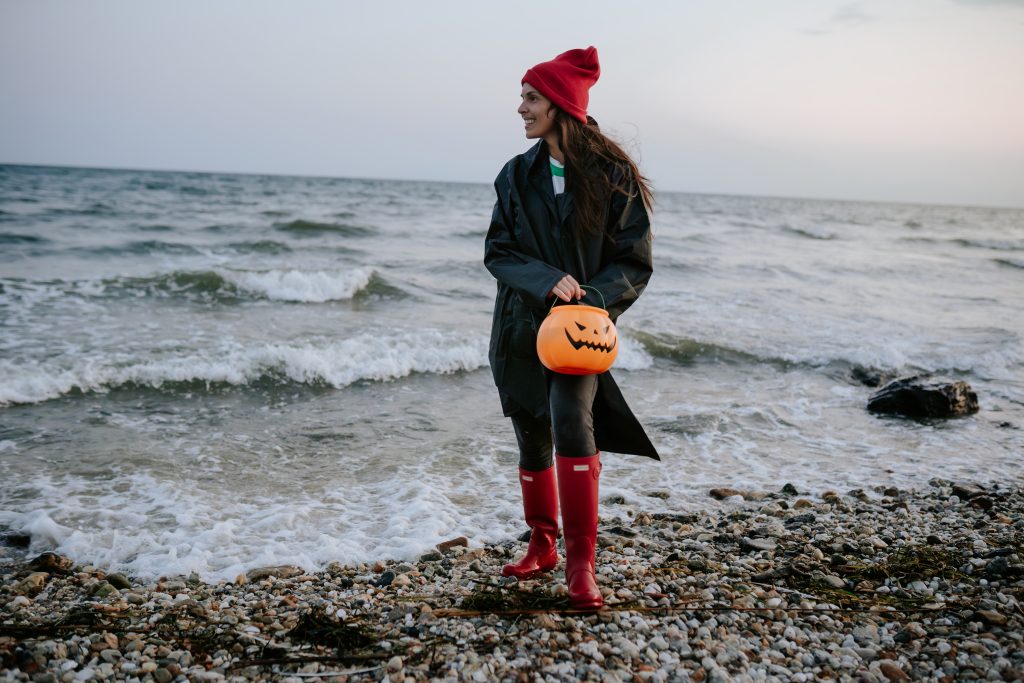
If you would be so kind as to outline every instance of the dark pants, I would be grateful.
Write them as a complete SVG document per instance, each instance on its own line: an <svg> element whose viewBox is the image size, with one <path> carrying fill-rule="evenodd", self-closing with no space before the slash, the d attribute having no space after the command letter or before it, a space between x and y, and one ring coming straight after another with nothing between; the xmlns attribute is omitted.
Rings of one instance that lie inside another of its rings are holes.
<svg viewBox="0 0 1024 683"><path fill-rule="evenodd" d="M511 416L520 452L520 468L531 471L542 471L552 466L552 442L558 455L569 457L589 457L597 453L593 431L593 404L597 389L597 375L569 375L550 373L548 386L550 421L536 418L525 411L519 411Z"/></svg>

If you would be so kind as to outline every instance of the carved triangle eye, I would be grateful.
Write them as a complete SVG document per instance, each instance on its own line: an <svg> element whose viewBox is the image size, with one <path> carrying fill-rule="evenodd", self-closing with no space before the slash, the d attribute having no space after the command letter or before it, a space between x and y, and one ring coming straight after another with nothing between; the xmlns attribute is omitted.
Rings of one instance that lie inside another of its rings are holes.
<svg viewBox="0 0 1024 683"><path fill-rule="evenodd" d="M582 331L586 329L586 326L581 324L577 322L578 323L575 323L579 330Z"/></svg>
<svg viewBox="0 0 1024 683"><path fill-rule="evenodd" d="M604 331L605 334L607 334L610 328L610 326L605 326Z"/></svg>

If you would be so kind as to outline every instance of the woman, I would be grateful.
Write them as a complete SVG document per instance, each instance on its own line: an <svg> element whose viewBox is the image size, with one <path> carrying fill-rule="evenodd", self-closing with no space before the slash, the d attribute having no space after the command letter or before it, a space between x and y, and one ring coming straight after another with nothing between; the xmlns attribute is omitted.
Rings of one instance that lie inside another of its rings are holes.
<svg viewBox="0 0 1024 683"><path fill-rule="evenodd" d="M639 297L651 275L650 189L630 157L600 132L596 122L587 115L588 91L601 74L595 47L568 51L527 71L522 80L522 103L517 111L524 118L526 138L540 140L531 149L507 162L495 181L497 197L486 241L485 265L498 281L489 357L505 416L511 417L520 452L519 470L525 517L532 531L526 555L502 569L503 575L525 579L555 568L558 508L560 499L566 554L566 576L570 601L573 608L596 609L603 603L594 572L600 450L659 457L608 373L582 376L554 374L540 365L535 346L537 330L556 297L566 303L583 298L584 286L599 291L613 321Z"/></svg>

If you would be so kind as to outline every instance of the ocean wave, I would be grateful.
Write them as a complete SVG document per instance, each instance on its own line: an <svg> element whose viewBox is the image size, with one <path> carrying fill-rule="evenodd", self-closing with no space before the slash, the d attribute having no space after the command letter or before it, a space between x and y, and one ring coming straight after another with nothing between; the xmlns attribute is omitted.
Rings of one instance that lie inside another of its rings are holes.
<svg viewBox="0 0 1024 683"><path fill-rule="evenodd" d="M1024 242L1020 241L989 239L970 239L958 238L949 241L959 246L974 248L990 249L1000 251L1017 251L1024 250Z"/></svg>
<svg viewBox="0 0 1024 683"><path fill-rule="evenodd" d="M470 229L454 232L453 236L458 238L479 239L483 239L487 234L487 229Z"/></svg>
<svg viewBox="0 0 1024 683"><path fill-rule="evenodd" d="M641 331L632 331L631 334L652 357L669 360L681 365L692 365L701 361L730 362L740 364L753 364L762 363L789 364L785 359L760 356L755 354L726 346L698 340L661 333L649 333Z"/></svg>
<svg viewBox="0 0 1024 683"><path fill-rule="evenodd" d="M209 300L230 301L247 298L265 299L284 302L317 303L352 299L361 291L375 285L375 293L394 296L401 291L393 287L389 289L373 269L357 268L348 271L332 270L317 270L309 271L290 269L250 270L220 269L201 271L177 271L148 278L119 278L103 283L111 290L127 290L160 296L185 295Z"/></svg>
<svg viewBox="0 0 1024 683"><path fill-rule="evenodd" d="M219 268L199 271L175 271L148 277L121 277L97 280L31 282L17 279L0 280L0 305L31 305L65 296L73 296L82 299L109 297L149 297L168 298L175 297L208 302L231 303L248 299L257 299L301 303L320 303L377 297L392 299L406 297L403 290L389 283L372 269L360 268L349 270L244 270Z"/></svg>
<svg viewBox="0 0 1024 683"><path fill-rule="evenodd" d="M88 247L75 247L67 251L96 255L139 255L160 254L183 255L195 255L201 253L197 248L191 245L177 242L166 242L158 240L142 240L119 245L108 245Z"/></svg>
<svg viewBox="0 0 1024 683"><path fill-rule="evenodd" d="M831 348L790 346L783 349L760 348L746 349L730 345L661 333L630 331L631 335L652 358L666 360L679 365L688 366L704 363L722 363L734 365L771 365L783 370L799 367L821 370L833 376L846 377L858 369L893 375L913 373L962 375L968 373L987 379L1014 377L1024 361L1017 336L1008 331L984 330L971 332L966 330L961 341L934 348L908 340L892 340L886 344L837 345Z"/></svg>
<svg viewBox="0 0 1024 683"><path fill-rule="evenodd" d="M267 253L272 254L287 253L292 251L291 247L285 243L272 240L260 240L251 242L236 242L225 245L234 251L242 253Z"/></svg>
<svg viewBox="0 0 1024 683"><path fill-rule="evenodd" d="M340 235L350 237L363 237L375 234L376 230L370 227L354 225L343 223L329 223L313 221L302 219L297 219L286 223L275 223L274 227L279 230L300 236L330 234Z"/></svg>
<svg viewBox="0 0 1024 683"><path fill-rule="evenodd" d="M163 295L174 294L217 295L217 294L235 296L238 292L219 273L212 271L176 271L151 277L128 277L103 280L104 293L119 293L123 291L129 291L135 294Z"/></svg>
<svg viewBox="0 0 1024 683"><path fill-rule="evenodd" d="M50 241L45 238L37 236L12 233L0 233L0 244L10 244L31 243L36 244Z"/></svg>
<svg viewBox="0 0 1024 683"><path fill-rule="evenodd" d="M359 381L387 381L418 373L445 374L474 370L486 365L488 340L484 335L457 334L427 329L361 334L350 338L302 343L278 343L244 346L237 344L180 356L119 362L105 358L81 358L69 366L52 363L0 362L0 405L31 404L66 396L137 387L189 391L218 385L249 386L266 383L277 384L293 383L341 388Z"/></svg>
<svg viewBox="0 0 1024 683"><path fill-rule="evenodd" d="M1005 258L998 258L993 260L994 262L1001 266L1017 269L1024 269L1024 260L1011 259Z"/></svg>
<svg viewBox="0 0 1024 683"><path fill-rule="evenodd" d="M184 185L175 188L179 193L184 194L198 196L205 196L214 194L214 192L206 188L189 185Z"/></svg>
<svg viewBox="0 0 1024 683"><path fill-rule="evenodd" d="M58 207L50 209L49 213L59 215L78 216L76 215L95 216L112 215L116 213L116 209L113 205L102 202L96 202L84 208Z"/></svg>
<svg viewBox="0 0 1024 683"><path fill-rule="evenodd" d="M804 238L808 238L818 240L833 240L837 238L836 235L819 229L797 228L784 223L780 228L783 232Z"/></svg>
<svg viewBox="0 0 1024 683"><path fill-rule="evenodd" d="M619 329L619 351L612 369L614 371L624 370L629 371L636 371L645 370L653 366L654 360L642 344L635 339L635 332L631 330L626 331Z"/></svg>
<svg viewBox="0 0 1024 683"><path fill-rule="evenodd" d="M1024 242L1017 240L950 238L904 237L899 241L933 244L946 244L975 249L986 249L998 251L1024 251Z"/></svg>
<svg viewBox="0 0 1024 683"><path fill-rule="evenodd" d="M280 270L254 271L228 270L219 271L224 280L239 290L259 295L264 298L279 301L318 303L330 301L350 299L369 285L375 271L368 269L355 269L350 271L314 271Z"/></svg>

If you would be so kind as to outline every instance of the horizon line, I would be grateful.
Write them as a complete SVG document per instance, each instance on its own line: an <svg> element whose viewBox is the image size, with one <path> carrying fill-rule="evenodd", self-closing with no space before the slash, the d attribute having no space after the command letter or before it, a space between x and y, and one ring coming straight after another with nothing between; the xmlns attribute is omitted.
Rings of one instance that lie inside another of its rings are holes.
<svg viewBox="0 0 1024 683"><path fill-rule="evenodd" d="M493 181L473 181L361 176L329 175L302 173L265 172L245 171L224 171L148 168L105 166L74 165L46 163L29 163L0 161L0 166L12 166L46 168L61 168L123 172L188 173L211 175L243 175L273 177L312 178L316 179L385 181L409 183L433 183L467 185L491 185ZM812 197L791 195L745 194L733 192L681 190L654 190L655 198L659 192L670 194L806 201L881 204L908 206L929 206L955 208L1010 210L1024 210L1024 206L930 202L850 198Z"/></svg>

